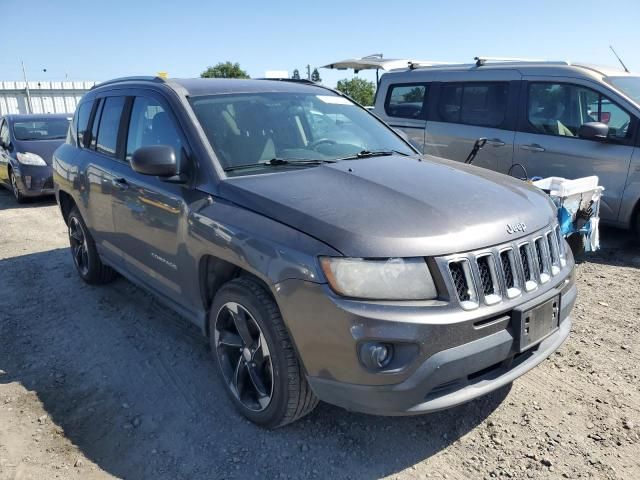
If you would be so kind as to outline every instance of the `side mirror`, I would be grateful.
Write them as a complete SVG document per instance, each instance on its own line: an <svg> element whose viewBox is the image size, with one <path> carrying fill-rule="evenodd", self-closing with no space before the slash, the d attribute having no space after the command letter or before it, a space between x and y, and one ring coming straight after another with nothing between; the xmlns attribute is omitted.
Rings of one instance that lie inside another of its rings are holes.
<svg viewBox="0 0 640 480"><path fill-rule="evenodd" d="M133 170L141 174L146 175L164 177L172 177L178 174L176 155L173 147L166 145L153 145L141 147L133 152L131 159L131 166Z"/></svg>
<svg viewBox="0 0 640 480"><path fill-rule="evenodd" d="M599 122L589 122L580 126L578 130L578 137L585 139L600 141L604 141L607 139L609 132L609 128L606 124Z"/></svg>

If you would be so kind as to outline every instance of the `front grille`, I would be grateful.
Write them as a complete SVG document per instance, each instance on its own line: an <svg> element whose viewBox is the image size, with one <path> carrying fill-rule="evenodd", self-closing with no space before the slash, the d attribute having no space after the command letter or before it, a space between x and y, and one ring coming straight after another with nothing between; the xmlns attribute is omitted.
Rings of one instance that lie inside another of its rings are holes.
<svg viewBox="0 0 640 480"><path fill-rule="evenodd" d="M516 287L515 281L514 274L512 267L509 251L504 251L500 253L501 264L505 280L505 285L507 289Z"/></svg>
<svg viewBox="0 0 640 480"><path fill-rule="evenodd" d="M532 280L531 267L529 261L529 250L528 245L522 245L519 249L521 261L523 269L524 277L525 281Z"/></svg>
<svg viewBox="0 0 640 480"><path fill-rule="evenodd" d="M488 255L483 257L479 257L477 261L483 293L485 295L490 295L496 293L496 286L494 286L492 274L489 263L489 259Z"/></svg>
<svg viewBox="0 0 640 480"><path fill-rule="evenodd" d="M453 262L449 264L449 268L456 292L458 297L460 301L469 301L470 299L469 287L463 266L461 262Z"/></svg>
<svg viewBox="0 0 640 480"><path fill-rule="evenodd" d="M451 281L451 286L464 309L477 308L480 304L491 305L501 302L505 298L514 298L524 293L534 290L559 273L566 262L559 244L556 240L560 233L557 226L512 243L478 251L437 259L439 264L446 268Z"/></svg>

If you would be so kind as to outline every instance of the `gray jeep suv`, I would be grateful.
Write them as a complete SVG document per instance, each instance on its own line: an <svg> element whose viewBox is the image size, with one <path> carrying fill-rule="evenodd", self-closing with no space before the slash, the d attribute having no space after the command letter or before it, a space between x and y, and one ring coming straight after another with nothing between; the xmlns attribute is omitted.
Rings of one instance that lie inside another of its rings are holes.
<svg viewBox="0 0 640 480"><path fill-rule="evenodd" d="M249 419L268 428L284 425L310 412L320 399L356 411L394 415L430 412L466 402L509 383L544 360L567 338L571 324L569 314L576 297L572 257L559 233L553 205L543 193L518 180L491 171L433 157L423 157L384 123L336 91L302 82L238 80L132 78L109 81L88 92L79 104L67 142L54 153L54 189L69 232L72 256L79 275L88 283L106 283L118 272L155 294L171 308L199 326L208 338L225 387L235 405Z"/></svg>

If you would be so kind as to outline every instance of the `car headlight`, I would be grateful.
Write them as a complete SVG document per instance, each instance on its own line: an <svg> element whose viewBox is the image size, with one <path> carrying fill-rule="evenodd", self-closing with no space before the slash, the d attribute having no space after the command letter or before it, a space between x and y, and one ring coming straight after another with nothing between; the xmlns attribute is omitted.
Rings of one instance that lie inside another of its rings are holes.
<svg viewBox="0 0 640 480"><path fill-rule="evenodd" d="M36 154L35 153L27 152L22 153L18 152L17 155L17 160L22 164L26 165L43 166L47 165L43 158Z"/></svg>
<svg viewBox="0 0 640 480"><path fill-rule="evenodd" d="M337 293L344 296L356 298L386 300L416 300L433 299L437 297L437 291L428 267L424 258L394 258L378 260L355 258L331 257L321 257L320 261L324 274L332 289Z"/></svg>

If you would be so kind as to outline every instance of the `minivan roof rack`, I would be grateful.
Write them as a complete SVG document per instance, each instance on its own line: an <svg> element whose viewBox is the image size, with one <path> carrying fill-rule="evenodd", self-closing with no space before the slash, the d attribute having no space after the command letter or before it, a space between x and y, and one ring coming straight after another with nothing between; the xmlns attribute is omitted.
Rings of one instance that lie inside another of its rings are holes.
<svg viewBox="0 0 640 480"><path fill-rule="evenodd" d="M475 65L479 67L489 63L499 63L503 62L508 63L541 63L546 64L567 65L571 64L567 61L551 61L540 59L521 58L499 57L478 56L474 57Z"/></svg>
<svg viewBox="0 0 640 480"><path fill-rule="evenodd" d="M109 80L97 84L92 87L91 90L102 86L128 81L149 81L161 83L166 83L166 79L162 77L156 76L130 76L126 77L122 77Z"/></svg>

